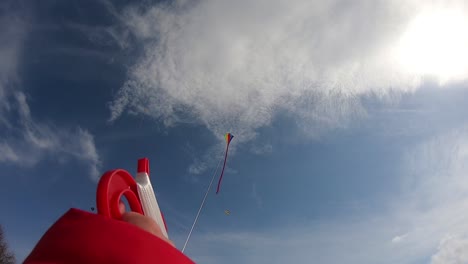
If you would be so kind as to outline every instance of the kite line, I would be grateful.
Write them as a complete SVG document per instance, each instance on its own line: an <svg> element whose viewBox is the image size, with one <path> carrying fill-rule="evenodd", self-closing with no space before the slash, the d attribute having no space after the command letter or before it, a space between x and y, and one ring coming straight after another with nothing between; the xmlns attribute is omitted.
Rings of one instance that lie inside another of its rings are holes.
<svg viewBox="0 0 468 264"><path fill-rule="evenodd" d="M208 194L210 190L215 177L217 173L219 167L221 163L222 159L221 158L214 172L210 183L203 199L199 209L196 216L189 233L184 245L182 249L182 253L183 253L191 236L193 230L196 224L199 217L201 211L204 205Z"/></svg>
<svg viewBox="0 0 468 264"><path fill-rule="evenodd" d="M198 211L191 228L190 230L187 238L182 249L182 253L183 253L185 249L190 238L194 228L198 220L200 213L204 206L205 202L214 180L222 160L221 158L214 172L211 180L204 197ZM230 143L233 137L234 136L230 133L226 133L225 136L226 144L227 144L225 153L224 158L224 162L221 174L218 183L216 194L218 194L223 176L227 158Z"/></svg>

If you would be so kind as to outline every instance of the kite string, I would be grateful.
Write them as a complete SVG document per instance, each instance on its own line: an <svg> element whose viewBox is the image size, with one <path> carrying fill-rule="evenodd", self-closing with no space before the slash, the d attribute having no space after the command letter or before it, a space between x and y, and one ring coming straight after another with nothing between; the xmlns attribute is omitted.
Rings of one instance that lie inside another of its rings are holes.
<svg viewBox="0 0 468 264"><path fill-rule="evenodd" d="M191 236L193 230L197 222L201 211L203 207L209 192L220 165L222 160L221 158L213 174L211 181L203 199L199 209L196 216L189 233L184 245L182 249L182 253L183 253Z"/></svg>

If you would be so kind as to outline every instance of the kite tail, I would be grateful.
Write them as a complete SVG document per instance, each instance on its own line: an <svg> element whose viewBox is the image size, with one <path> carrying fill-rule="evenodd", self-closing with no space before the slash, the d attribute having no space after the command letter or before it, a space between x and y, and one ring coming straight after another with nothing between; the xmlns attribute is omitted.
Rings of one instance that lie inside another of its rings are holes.
<svg viewBox="0 0 468 264"><path fill-rule="evenodd" d="M218 193L220 189L221 182L223 177L224 171L226 164L227 157L230 143L228 143L226 149L225 155L224 162L221 174L218 182L216 194L218 194Z"/></svg>

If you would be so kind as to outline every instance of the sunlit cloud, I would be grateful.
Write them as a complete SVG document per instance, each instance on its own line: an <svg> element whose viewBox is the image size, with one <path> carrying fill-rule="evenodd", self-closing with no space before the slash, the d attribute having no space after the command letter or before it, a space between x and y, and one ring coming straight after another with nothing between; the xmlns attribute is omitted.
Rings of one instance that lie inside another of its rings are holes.
<svg viewBox="0 0 468 264"><path fill-rule="evenodd" d="M437 79L440 83L461 79L465 79L468 74L468 51L466 48L468 45L468 23L467 14L463 8L455 5L451 7L437 6L423 9L410 23L408 27L402 36L398 48L400 61L404 70L410 72L420 75L427 75L432 76Z"/></svg>
<svg viewBox="0 0 468 264"><path fill-rule="evenodd" d="M313 137L332 129L348 127L352 121L367 115L361 101L363 97L385 98L390 95L411 92L419 88L427 77L446 82L466 79L466 49L462 49L465 45L467 33L465 21L466 9L457 9L463 2L436 3L446 11L430 13L436 2L428 4L423 1L355 1L351 4L340 1L299 1L285 3L281 1L205 1L180 1L167 5L163 4L149 5L144 8L130 7L121 15L121 19L144 48L144 54L129 71L127 82L123 85L111 106L111 120L115 120L127 110L157 118L169 126L179 123L202 123L221 139L226 130L235 133L239 142L255 138L258 128L269 125L278 113L287 113L306 134Z"/></svg>

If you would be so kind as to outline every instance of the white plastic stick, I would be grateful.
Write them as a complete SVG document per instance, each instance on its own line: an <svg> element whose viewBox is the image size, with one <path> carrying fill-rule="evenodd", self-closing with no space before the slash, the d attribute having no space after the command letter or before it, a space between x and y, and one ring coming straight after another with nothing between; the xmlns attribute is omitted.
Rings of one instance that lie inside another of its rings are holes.
<svg viewBox="0 0 468 264"><path fill-rule="evenodd" d="M149 175L149 162L147 158L139 160L138 165L138 172L135 178L136 184L137 182L138 193L141 203L143 211L145 215L152 218L159 226L164 236L168 239L168 236L158 203L150 180Z"/></svg>

